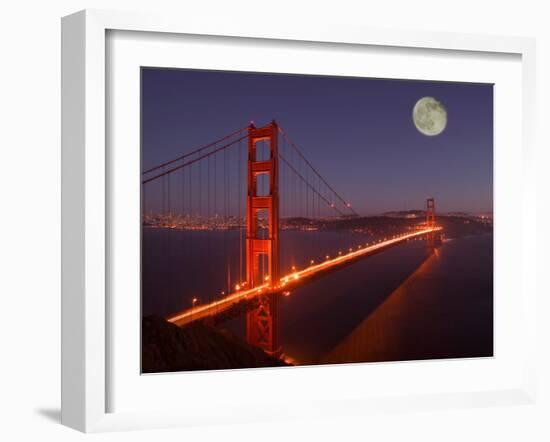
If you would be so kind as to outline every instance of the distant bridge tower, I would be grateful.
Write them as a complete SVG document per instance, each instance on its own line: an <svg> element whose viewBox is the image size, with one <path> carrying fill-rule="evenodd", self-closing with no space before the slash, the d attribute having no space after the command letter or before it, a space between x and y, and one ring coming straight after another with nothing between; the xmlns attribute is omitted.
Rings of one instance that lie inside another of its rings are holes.
<svg viewBox="0 0 550 442"><path fill-rule="evenodd" d="M435 203L434 198L428 198L427 201L427 208L426 215L427 217L426 224L428 228L432 228L435 227L436 222L435 221Z"/></svg>
<svg viewBox="0 0 550 442"><path fill-rule="evenodd" d="M257 129L252 123L248 130L248 178L247 211L246 262L247 287L253 288L268 282L271 286L279 282L279 212L278 167L278 126L274 120L271 124ZM259 307L247 313L247 341L251 344L258 347L271 354L276 354L280 352L278 333L278 297L272 293L267 293L259 296ZM269 157L258 159L257 150L257 141L266 140L269 147ZM258 195L258 179L259 175L266 175L269 182L269 191L262 195ZM267 215L267 235L261 235L259 223L259 213ZM263 266L265 271L263 281L261 271Z"/></svg>
<svg viewBox="0 0 550 442"><path fill-rule="evenodd" d="M435 203L434 198L427 198L426 223L426 228L433 228L436 226L435 215ZM434 232L430 232L427 236L427 243L429 248L435 248L435 240L436 240Z"/></svg>

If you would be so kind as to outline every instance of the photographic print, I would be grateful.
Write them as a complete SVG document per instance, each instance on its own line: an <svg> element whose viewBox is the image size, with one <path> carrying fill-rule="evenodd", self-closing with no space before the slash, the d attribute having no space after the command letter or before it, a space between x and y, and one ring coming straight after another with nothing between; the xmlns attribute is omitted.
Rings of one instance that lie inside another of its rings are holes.
<svg viewBox="0 0 550 442"><path fill-rule="evenodd" d="M143 373L402 361L493 356L493 84L392 79L174 69L143 67L141 71L141 367Z"/></svg>

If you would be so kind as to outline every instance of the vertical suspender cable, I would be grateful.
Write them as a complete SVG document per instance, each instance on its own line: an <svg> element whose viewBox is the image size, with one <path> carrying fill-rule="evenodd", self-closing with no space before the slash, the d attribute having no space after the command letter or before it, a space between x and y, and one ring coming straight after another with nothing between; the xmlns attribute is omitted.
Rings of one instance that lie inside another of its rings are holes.
<svg viewBox="0 0 550 442"><path fill-rule="evenodd" d="M239 284L241 284L243 280L243 235L242 216L241 209L243 185L242 180L242 168L241 163L243 159L242 156L242 142L240 139L238 149L238 190L238 218L239 240Z"/></svg>

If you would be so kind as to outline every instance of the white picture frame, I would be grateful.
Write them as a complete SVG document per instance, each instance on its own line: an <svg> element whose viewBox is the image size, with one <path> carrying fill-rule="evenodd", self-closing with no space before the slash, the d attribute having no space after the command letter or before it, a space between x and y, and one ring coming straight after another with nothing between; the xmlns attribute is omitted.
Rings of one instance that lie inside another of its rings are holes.
<svg viewBox="0 0 550 442"><path fill-rule="evenodd" d="M235 414L198 411L192 415L185 411L107 412L107 393L111 387L107 374L110 355L107 337L110 312L107 301L107 243L110 239L106 221L109 215L109 199L107 183L106 100L106 32L111 31L139 31L169 34L205 35L304 42L335 43L343 45L367 45L380 47L421 48L449 51L472 51L480 54L487 53L515 54L521 57L522 87L522 171L521 254L517 258L520 264L523 315L517 320L528 336L534 336L536 309L535 267L532 263L535 247L535 179L532 173L534 148L535 40L525 38L351 28L343 25L308 25L297 28L291 25L233 21L219 22L193 17L169 17L121 12L87 10L62 18L62 339L62 423L85 432L207 424L215 415L218 422L240 422L254 420L367 413L382 410L391 411L524 403L533 403L536 391L534 338L526 342L523 383L513 388L483 391L369 398L318 399L259 412L253 403L239 402L240 417Z"/></svg>

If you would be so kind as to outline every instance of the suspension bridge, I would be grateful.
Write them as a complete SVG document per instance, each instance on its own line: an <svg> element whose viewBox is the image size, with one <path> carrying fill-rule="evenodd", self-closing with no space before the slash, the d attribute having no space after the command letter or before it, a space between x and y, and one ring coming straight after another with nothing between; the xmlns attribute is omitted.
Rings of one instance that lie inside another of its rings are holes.
<svg viewBox="0 0 550 442"><path fill-rule="evenodd" d="M338 193L311 163L287 133L274 121L264 127L256 127L253 123L205 145L142 172L142 222L144 226L179 229L195 232L221 232L226 269L221 294L208 302L197 304L197 298L193 298L191 306L168 317L169 321L181 326L235 312L246 315L247 341L271 354L280 355L278 323L280 297L309 282L358 261L413 239L426 239L429 247L434 247L442 228L436 224L434 198L427 198L425 221L407 230L375 239L362 229L353 229L348 226L358 216L351 203ZM307 232L311 239L311 256L299 263L284 250L284 244L292 242L291 238L285 239L285 232ZM323 241L322 233L330 229L338 230L338 243L328 242L326 254L319 255L318 250Z"/></svg>

